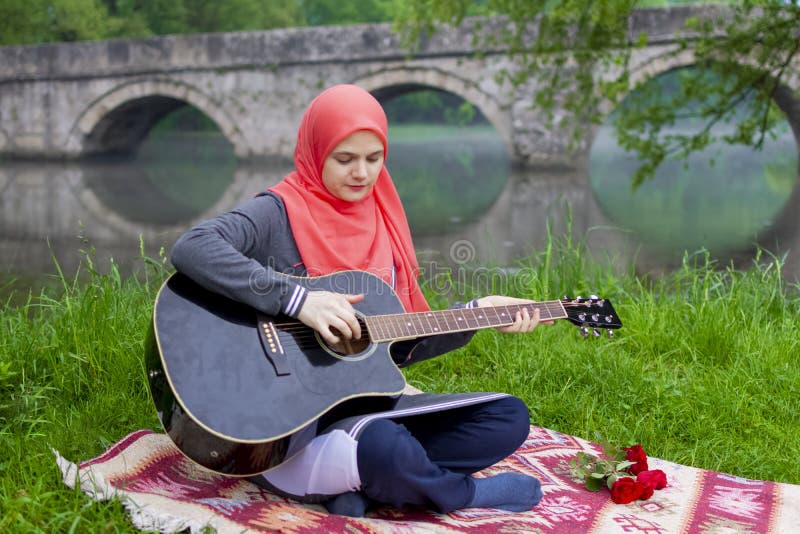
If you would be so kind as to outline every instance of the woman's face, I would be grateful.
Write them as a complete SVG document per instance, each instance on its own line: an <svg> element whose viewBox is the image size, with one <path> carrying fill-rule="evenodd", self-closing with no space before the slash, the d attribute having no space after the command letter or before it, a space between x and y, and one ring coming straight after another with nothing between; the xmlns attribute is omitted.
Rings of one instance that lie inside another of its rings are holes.
<svg viewBox="0 0 800 534"><path fill-rule="evenodd" d="M346 138L335 147L326 158L322 170L322 182L330 193L339 199L351 202L356 202L361 200L369 194L377 180L384 163L384 147L379 137L371 131L358 131Z"/></svg>

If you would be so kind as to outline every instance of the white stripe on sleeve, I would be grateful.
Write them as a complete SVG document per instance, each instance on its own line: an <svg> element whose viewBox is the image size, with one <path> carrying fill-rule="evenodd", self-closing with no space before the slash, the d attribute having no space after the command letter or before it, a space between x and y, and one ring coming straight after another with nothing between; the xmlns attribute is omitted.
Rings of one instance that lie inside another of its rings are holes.
<svg viewBox="0 0 800 534"><path fill-rule="evenodd" d="M305 293L306 289L299 285L297 285L285 309L285 313L290 316L294 316L297 311L297 307L302 300L302 298Z"/></svg>

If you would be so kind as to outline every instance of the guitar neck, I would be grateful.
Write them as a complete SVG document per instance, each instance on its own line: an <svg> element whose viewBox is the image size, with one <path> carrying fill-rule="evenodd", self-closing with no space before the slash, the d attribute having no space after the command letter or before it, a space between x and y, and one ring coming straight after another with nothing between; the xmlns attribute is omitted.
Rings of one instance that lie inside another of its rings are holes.
<svg viewBox="0 0 800 534"><path fill-rule="evenodd" d="M540 302L505 306L450 309L447 310L366 316L364 319L372 340L376 342L394 341L422 336L435 335L509 325L513 323L517 312L527 308L531 315L534 309L540 310L540 320L566 319L568 316L561 301L544 301Z"/></svg>

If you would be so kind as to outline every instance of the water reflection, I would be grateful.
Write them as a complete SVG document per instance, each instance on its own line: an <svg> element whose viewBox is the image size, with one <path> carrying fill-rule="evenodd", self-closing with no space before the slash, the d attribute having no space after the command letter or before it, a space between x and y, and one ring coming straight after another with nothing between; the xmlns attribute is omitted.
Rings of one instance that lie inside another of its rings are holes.
<svg viewBox="0 0 800 534"><path fill-rule="evenodd" d="M629 178L637 167L636 161L605 140L612 135L603 128L598 157L591 159L592 185L602 209L617 224L634 232L637 238L652 253L664 258L672 257L684 250L695 250L704 246L716 254L726 255L754 244L763 233L770 229L784 208L794 185L797 165L794 155L794 139L790 133L760 151L742 147L718 146L693 154L685 161L667 161L662 164L653 179L646 182L636 191L631 191ZM717 160L712 166L708 161L716 156Z"/></svg>
<svg viewBox="0 0 800 534"><path fill-rule="evenodd" d="M202 166L166 164L154 171L138 160L99 160L65 163L6 162L0 166L0 183L6 183L0 225L3 254L1 272L53 272L51 248L67 271L74 270L80 258L79 249L94 246L100 259L112 256L122 265L134 263L138 256L140 234L151 252L171 245L184 230L199 221L231 208L280 180L293 167L290 161L269 161L231 166L206 161ZM583 231L594 223L581 206L592 199L585 181L575 173L556 171L533 176L511 168L500 142L471 134L462 139L415 145L401 139L393 143L388 164L407 209L412 231L421 255L448 255L453 242L468 240L473 248L469 261L506 264L540 246L546 237L548 224L557 230L562 227L567 204L578 205L576 231Z"/></svg>
<svg viewBox="0 0 800 534"><path fill-rule="evenodd" d="M410 226L415 236L435 236L449 233L482 218L490 207L495 203L505 187L510 174L510 158L502 141L491 126L469 128L418 126L391 129L389 139L390 149L387 164L405 207Z"/></svg>
<svg viewBox="0 0 800 534"><path fill-rule="evenodd" d="M752 250L756 243L767 245L766 236L774 235L775 224L790 207L789 200L798 178L797 144L787 121L783 119L773 123L760 151L747 146L726 144L721 139L735 134L735 125L719 122L709 129L710 137L717 140L704 150L692 153L686 160L667 160L659 166L652 178L633 191L630 186L630 178L639 165L634 153L625 152L618 144L612 128L613 114L598 131L592 146L589 168L593 190L604 213L619 226L629 230L650 256L668 261L686 250L692 251L705 247L718 257L734 256ZM642 89L629 95L620 107L641 105L636 99L669 99L678 93L681 76L697 72L693 67L671 71L649 80ZM708 119L698 116L697 101L685 101L674 124L660 132L660 137L695 134L707 126ZM746 118L750 104L745 99L733 110L740 121Z"/></svg>
<svg viewBox="0 0 800 534"><path fill-rule="evenodd" d="M217 133L201 132L187 132L179 134L161 134L143 145L135 157L97 157L82 165L86 187L94 193L102 204L130 222L158 226L181 225L206 212L219 201L233 182L236 169L236 162L229 143Z"/></svg>
<svg viewBox="0 0 800 534"><path fill-rule="evenodd" d="M270 162L260 166L216 164L187 165L182 173L167 165L154 174L148 167L153 162L108 159L65 163L47 162L3 162L0 166L0 184L5 184L0 201L0 273L22 274L55 273L54 256L66 274L75 272L81 258L81 250L96 249L98 264L105 264L111 256L124 268L138 263L140 235L151 253L156 254L161 246L169 248L177 237L191 225L229 209L280 179L290 168L289 162Z"/></svg>
<svg viewBox="0 0 800 534"><path fill-rule="evenodd" d="M644 271L679 261L680 252L669 258L641 252L641 237L634 239L629 229L651 228L648 239L652 241L679 236L685 246L705 244L717 227L729 232L731 250L749 247L749 231L737 230L740 221L761 221L759 228L777 218L773 204L756 202L748 180L717 188L705 199L687 189L678 172L671 183L678 192L639 206L641 197L626 197L627 184L608 195L585 170L513 168L493 147L479 139L453 141L451 136L440 145L425 139L416 145L402 140L392 144L388 164L406 206L421 260L436 260L447 264L472 262L504 265L543 249L549 233L558 236L566 232L570 212L572 233L579 237L587 236L591 250L601 257L607 254L623 262L634 261ZM81 258L80 250L95 247L97 266L110 257L124 267L138 264L140 234L144 240L147 253L155 256L162 245L168 250L180 234L196 222L230 209L280 180L293 167L290 161L265 161L247 164L197 157L149 168L140 161L100 161L63 163L1 162L0 170L0 273L54 273L53 255L66 273L74 272ZM772 228L772 235L781 237L783 250L800 249L797 217L785 214L800 213L800 194L796 188L788 201L782 195L783 183L775 197L785 203L780 229ZM629 218L612 220L607 216L614 201ZM788 257L790 273L800 272L796 255Z"/></svg>

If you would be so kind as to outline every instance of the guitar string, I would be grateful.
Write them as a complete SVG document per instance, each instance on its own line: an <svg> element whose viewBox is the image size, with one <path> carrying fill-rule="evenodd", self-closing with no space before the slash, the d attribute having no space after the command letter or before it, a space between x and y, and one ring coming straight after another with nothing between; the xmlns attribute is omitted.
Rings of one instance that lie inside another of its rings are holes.
<svg viewBox="0 0 800 534"><path fill-rule="evenodd" d="M310 341L317 341L317 334L314 330L300 322L293 322L291 323L274 323L279 330L288 334L297 342ZM390 318L394 317L400 317L404 315L415 315L413 314L398 314L395 316L390 315L378 316L370 316L367 318L384 317ZM562 303L571 306L569 307L586 306L580 303ZM383 327L394 328L407 325L388 325L384 324ZM313 343L308 346L314 347L317 343ZM363 320L361 325L366 327ZM493 325L485 325L490 328Z"/></svg>
<svg viewBox="0 0 800 534"><path fill-rule="evenodd" d="M366 317L373 321L384 321L397 320L405 316L408 319L400 319L408 323L409 321L420 320L430 321L426 316L430 313L433 313L443 319L449 319L445 315L457 316L461 310L442 310L434 312L421 312L403 314L393 314L371 315ZM298 320L290 322L273 323L277 326L286 328L290 328L294 325L303 325ZM540 310L550 312L558 312L561 308L554 305L540 307ZM579 304L567 304L567 307L571 307L584 306ZM499 309L505 307L492 307L484 309ZM477 310L480 308L471 308L468 310ZM300 327L309 328L304 325ZM504 308L513 308L513 306Z"/></svg>
<svg viewBox="0 0 800 534"><path fill-rule="evenodd" d="M373 322L383 322L385 327L388 321L396 321L399 319L407 324L401 324L387 325L390 327L395 327L406 326L416 320L419 324L423 320L430 322L426 315L431 312L418 312L407 314L395 314L373 315L366 317ZM294 321L290 322L277 322L273 324L284 332L310 330L311 328L299 321ZM460 315L460 310L441 310L434 313L445 321L456 317L447 317L447 315L455 316ZM541 306L540 309L549 313L560 311L560 307L549 303L545 306ZM572 308L577 307L588 307L584 304L580 303L558 303L561 305ZM492 307L487 309L513 308L517 306L501 307ZM487 324L486 327L496 326L495 325ZM479 308L472 308L469 310L476 310ZM364 319L360 323L365 324ZM406 319L400 319L402 317L406 317ZM522 308L523 304L518 306Z"/></svg>

